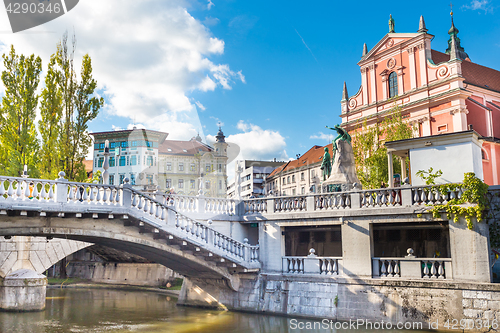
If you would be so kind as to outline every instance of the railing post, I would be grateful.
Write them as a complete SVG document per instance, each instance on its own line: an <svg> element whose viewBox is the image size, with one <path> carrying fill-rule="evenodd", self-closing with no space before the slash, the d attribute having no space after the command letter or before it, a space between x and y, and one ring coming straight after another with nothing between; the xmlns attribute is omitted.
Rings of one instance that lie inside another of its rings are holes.
<svg viewBox="0 0 500 333"><path fill-rule="evenodd" d="M306 211L310 212L315 211L315 197L311 192L306 198L306 207L307 207Z"/></svg>
<svg viewBox="0 0 500 333"><path fill-rule="evenodd" d="M250 250L248 240L247 238L244 238L244 259L246 262L250 262L251 260L250 254Z"/></svg>
<svg viewBox="0 0 500 333"><path fill-rule="evenodd" d="M267 214L272 214L274 213L275 199L273 197L265 199L267 200L266 205L267 203Z"/></svg>
<svg viewBox="0 0 500 333"><path fill-rule="evenodd" d="M244 216L245 212L245 204L244 200L235 200L235 215L240 217Z"/></svg>
<svg viewBox="0 0 500 333"><path fill-rule="evenodd" d="M309 255L305 258L304 259L304 265L303 270L305 274L318 274L320 273L319 260L315 254L315 251L312 247L309 251Z"/></svg>
<svg viewBox="0 0 500 333"><path fill-rule="evenodd" d="M351 207L351 209L357 209L361 208L360 192L352 192L348 195L350 195Z"/></svg>
<svg viewBox="0 0 500 333"><path fill-rule="evenodd" d="M406 206L408 207L413 205L412 190L412 188L410 187L401 187L401 204L404 208Z"/></svg>
<svg viewBox="0 0 500 333"><path fill-rule="evenodd" d="M212 222L211 220L208 220L208 224L209 228L207 228L207 233L206 238L207 236L207 242L208 246L214 248L214 231L212 228L211 230Z"/></svg>
<svg viewBox="0 0 500 333"><path fill-rule="evenodd" d="M122 194L120 198L120 206L125 207L131 207L132 199L132 190L131 192L132 186L133 185L129 184L129 180L130 179L126 178L124 180L124 184L121 185L122 190Z"/></svg>
<svg viewBox="0 0 500 333"><path fill-rule="evenodd" d="M66 203L68 200L68 180L64 178L65 174L63 171L60 171L58 175L59 175L55 188L56 194L55 199L56 197L56 202L61 203Z"/></svg>
<svg viewBox="0 0 500 333"><path fill-rule="evenodd" d="M205 197L201 196L197 196L199 197L196 197L197 203L197 212L201 214L204 214L205 212Z"/></svg>

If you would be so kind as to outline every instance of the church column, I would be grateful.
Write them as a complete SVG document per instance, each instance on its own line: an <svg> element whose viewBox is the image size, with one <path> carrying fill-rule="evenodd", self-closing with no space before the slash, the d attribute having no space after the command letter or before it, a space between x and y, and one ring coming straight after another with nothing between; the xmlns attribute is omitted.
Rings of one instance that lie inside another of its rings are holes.
<svg viewBox="0 0 500 333"><path fill-rule="evenodd" d="M416 77L416 73L414 47L410 47L412 48L407 49L408 55L409 53L410 78L411 90L412 90L416 89L417 85Z"/></svg>
<svg viewBox="0 0 500 333"><path fill-rule="evenodd" d="M377 100L376 91L375 66L374 64L373 64L369 66L370 71L371 89L371 103L375 103Z"/></svg>
<svg viewBox="0 0 500 333"><path fill-rule="evenodd" d="M425 48L425 44L423 43L417 46L419 50L419 62L421 82L421 86L423 86L427 85L427 64L426 66L427 61Z"/></svg>
<svg viewBox="0 0 500 333"><path fill-rule="evenodd" d="M403 67L401 66L397 68L398 86L398 95L400 96L404 94L404 90L403 75Z"/></svg>
<svg viewBox="0 0 500 333"><path fill-rule="evenodd" d="M383 91L383 100L387 100L388 96L387 87L387 80L388 78L386 74L385 74L383 75L382 75L381 79Z"/></svg>
<svg viewBox="0 0 500 333"><path fill-rule="evenodd" d="M363 98L362 105L367 105L369 104L368 97L368 83L367 72L368 68L366 66L365 68L361 68L362 78L362 87L363 91L362 94Z"/></svg>
<svg viewBox="0 0 500 333"><path fill-rule="evenodd" d="M388 162L388 174L389 180L388 178L389 187L392 188L394 187L393 166L392 152L387 152Z"/></svg>

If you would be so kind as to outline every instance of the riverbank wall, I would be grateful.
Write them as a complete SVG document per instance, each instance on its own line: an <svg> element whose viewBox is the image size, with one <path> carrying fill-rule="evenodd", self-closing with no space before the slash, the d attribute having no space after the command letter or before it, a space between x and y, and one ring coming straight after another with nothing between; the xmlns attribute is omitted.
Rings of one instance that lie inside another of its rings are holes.
<svg viewBox="0 0 500 333"><path fill-rule="evenodd" d="M314 318L318 320L329 319L337 321L355 321L359 320L391 323L395 325L399 323L422 323L422 329L448 329L459 328L467 322L466 330L479 331L500 326L500 286L495 284L441 281L382 280L378 279L356 279L336 277L291 276L260 274L252 277L242 276L238 292L199 280L185 280L179 298L178 304L183 305L220 307L235 310Z"/></svg>

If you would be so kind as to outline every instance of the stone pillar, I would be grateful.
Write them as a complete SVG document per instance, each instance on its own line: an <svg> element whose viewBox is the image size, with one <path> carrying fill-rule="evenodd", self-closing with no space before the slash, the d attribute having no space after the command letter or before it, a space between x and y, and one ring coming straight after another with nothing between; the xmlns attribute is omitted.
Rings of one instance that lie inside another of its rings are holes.
<svg viewBox="0 0 500 333"><path fill-rule="evenodd" d="M460 217L459 222L455 223L450 221L449 225L450 245L453 274L453 279L491 283L491 271L489 263L489 228L487 223L483 222L478 222L474 219L474 226L473 230L467 229L467 225L464 218Z"/></svg>
<svg viewBox="0 0 500 333"><path fill-rule="evenodd" d="M394 175L393 169L393 165L392 152L388 152L387 154L388 160L388 177L389 175L388 183L390 188L393 188L394 186L394 182L393 173Z"/></svg>
<svg viewBox="0 0 500 333"><path fill-rule="evenodd" d="M351 222L344 222L341 227L342 239L343 263L343 271L345 275L357 277L372 277L372 271L371 266L372 251L370 225L370 221L366 220L360 220L355 223Z"/></svg>
<svg viewBox="0 0 500 333"><path fill-rule="evenodd" d="M25 269L21 269L7 275L0 285L0 310L7 311L23 312L26 311L40 311L45 309L46 289L47 281L46 277L31 270Z"/></svg>

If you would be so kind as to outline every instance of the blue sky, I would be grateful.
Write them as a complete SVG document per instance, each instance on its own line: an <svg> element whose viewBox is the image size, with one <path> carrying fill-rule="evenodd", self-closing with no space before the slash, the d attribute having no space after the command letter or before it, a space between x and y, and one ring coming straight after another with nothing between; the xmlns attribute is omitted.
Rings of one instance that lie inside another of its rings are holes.
<svg viewBox="0 0 500 333"><path fill-rule="evenodd" d="M13 43L19 52L40 54L45 64L65 30L75 31L78 41L76 56L78 61L84 53L89 53L93 59L94 75L100 85L99 93L106 98L106 106L90 127L91 131L106 131L115 128L125 128L134 122L145 127L170 133L169 139L188 139L198 132L212 140L217 131L217 123L221 122L228 141L238 144L242 148L240 158L284 160L302 154L314 145L328 144L325 127L340 123L340 102L343 82L347 81L348 93L355 94L360 84L359 61L365 41L370 50L388 31L389 13L395 18L396 32L417 32L420 14L424 16L428 32L436 36L431 43L434 50L445 51L450 25L450 7L447 1L421 1L417 2L371 1L344 2L336 1L233 1L93 0L82 0L75 8L58 19L23 32L11 34L5 12L0 22L0 49L2 53ZM464 48L474 62L500 70L500 4L498 0L460 0L453 3L454 18Z"/></svg>

